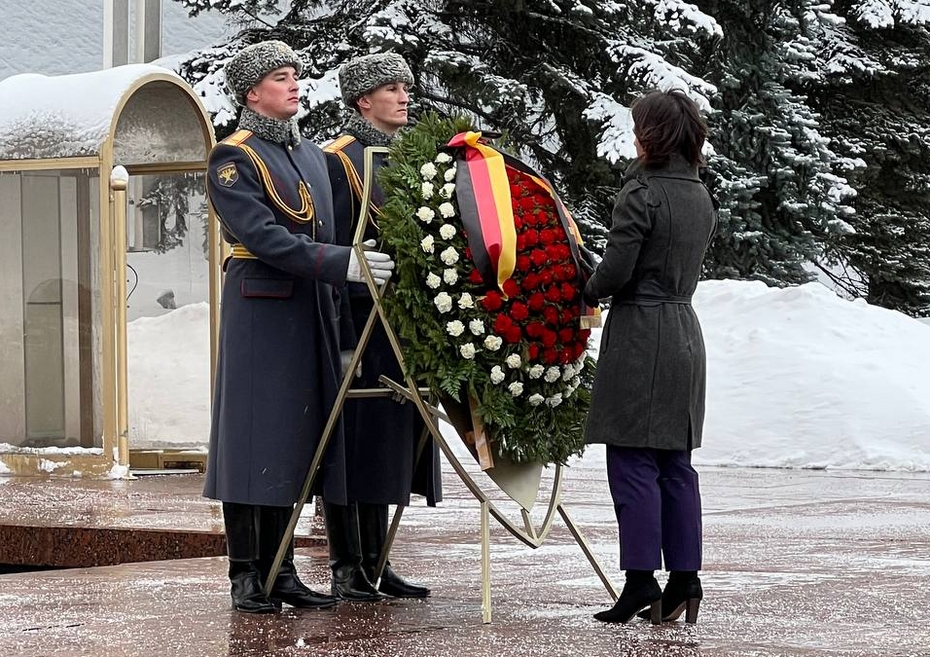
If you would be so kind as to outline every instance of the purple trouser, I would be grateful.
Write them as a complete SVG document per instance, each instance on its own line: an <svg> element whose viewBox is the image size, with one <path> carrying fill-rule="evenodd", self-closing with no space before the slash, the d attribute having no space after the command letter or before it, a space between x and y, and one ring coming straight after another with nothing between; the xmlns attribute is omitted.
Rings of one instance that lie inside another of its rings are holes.
<svg viewBox="0 0 930 657"><path fill-rule="evenodd" d="M683 451L619 447L607 445L607 474L620 532L620 565L622 570L656 570L661 568L663 555L666 570L687 571L701 570L702 557L702 532L701 505L698 474L691 465L691 451Z"/></svg>

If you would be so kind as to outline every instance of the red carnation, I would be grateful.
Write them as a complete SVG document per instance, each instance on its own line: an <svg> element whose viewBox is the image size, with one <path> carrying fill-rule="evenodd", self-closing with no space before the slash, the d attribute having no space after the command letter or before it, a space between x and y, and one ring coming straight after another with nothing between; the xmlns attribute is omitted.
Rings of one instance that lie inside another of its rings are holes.
<svg viewBox="0 0 930 657"><path fill-rule="evenodd" d="M513 297L519 295L520 291L520 285L515 281L511 277L504 282L503 286L503 290L504 294L508 297Z"/></svg>
<svg viewBox="0 0 930 657"><path fill-rule="evenodd" d="M583 329L579 331L578 336L579 340L585 343L589 338L591 331L590 329Z"/></svg>
<svg viewBox="0 0 930 657"><path fill-rule="evenodd" d="M543 315L547 323L552 326L555 326L559 325L560 314L559 309L553 306L546 306L543 310Z"/></svg>
<svg viewBox="0 0 930 657"><path fill-rule="evenodd" d="M491 312L495 311L501 308L503 299L500 294L495 290L490 290L480 302L483 308L488 311Z"/></svg>
<svg viewBox="0 0 930 657"><path fill-rule="evenodd" d="M536 289L539 285L539 275L531 272L527 273L523 280L522 285L523 289L529 292Z"/></svg>
<svg viewBox="0 0 930 657"><path fill-rule="evenodd" d="M536 312L542 310L545 304L545 296L540 292L536 292L531 294L527 302L530 309Z"/></svg>
<svg viewBox="0 0 930 657"><path fill-rule="evenodd" d="M537 359L539 355L539 348L537 344L531 343L528 347L527 355L528 360L533 361Z"/></svg>
<svg viewBox="0 0 930 657"><path fill-rule="evenodd" d="M522 338L522 332L519 326L513 325L504 333L504 339L509 343L514 344L520 342Z"/></svg>
<svg viewBox="0 0 930 657"><path fill-rule="evenodd" d="M510 314L513 319L517 321L522 321L527 319L529 314L529 310L527 306L523 303L519 302L514 302L510 310Z"/></svg>
<svg viewBox="0 0 930 657"><path fill-rule="evenodd" d="M562 295L558 287L556 286L552 286L546 291L545 296L547 300L553 303L557 303L561 301Z"/></svg>
<svg viewBox="0 0 930 657"><path fill-rule="evenodd" d="M504 314L499 314L496 318L493 325L495 333L503 334L507 332L513 325L512 320L508 316Z"/></svg>
<svg viewBox="0 0 930 657"><path fill-rule="evenodd" d="M551 244L556 241L558 235L556 231L552 229L547 228L540 231L539 237L541 242L546 245Z"/></svg>
<svg viewBox="0 0 930 657"><path fill-rule="evenodd" d="M515 200L519 199L522 195L523 191L522 187L517 184L511 184L510 187L511 198Z"/></svg>
<svg viewBox="0 0 930 657"><path fill-rule="evenodd" d="M535 198L531 196L527 196L520 199L519 200L520 207L525 210L533 210L536 204Z"/></svg>
<svg viewBox="0 0 930 657"><path fill-rule="evenodd" d="M562 364L566 364L570 363L575 359L574 354L574 350L570 347L564 347L559 353L559 362Z"/></svg>
<svg viewBox="0 0 930 657"><path fill-rule="evenodd" d="M540 239L539 234L536 230L527 230L523 235L525 242L526 246L531 248L537 245Z"/></svg>
<svg viewBox="0 0 930 657"><path fill-rule="evenodd" d="M576 288L572 285L568 283L563 283L560 287L562 296L565 301L569 302L573 300L576 296L577 292Z"/></svg>
<svg viewBox="0 0 930 657"><path fill-rule="evenodd" d="M550 285L554 279L554 275L552 269L547 268L541 271L538 276L539 284L544 287Z"/></svg>
<svg viewBox="0 0 930 657"><path fill-rule="evenodd" d="M575 331L571 328L562 328L558 333L559 341L563 344L567 344L573 341Z"/></svg>
<svg viewBox="0 0 930 657"><path fill-rule="evenodd" d="M514 223L515 229L519 232L523 227L523 221L520 217L519 215L514 215Z"/></svg>
<svg viewBox="0 0 930 657"><path fill-rule="evenodd" d="M516 249L519 253L526 250L526 235L522 233L517 235L516 240Z"/></svg>
<svg viewBox="0 0 930 657"><path fill-rule="evenodd" d="M530 257L525 255L521 255L517 257L516 263L516 267L518 271L525 272L529 270L532 264Z"/></svg>
<svg viewBox="0 0 930 657"><path fill-rule="evenodd" d="M537 223L541 225L544 225L548 224L552 213L549 213L544 210L541 210L536 213Z"/></svg>
<svg viewBox="0 0 930 657"><path fill-rule="evenodd" d="M537 267L541 267L547 263L548 259L544 250L533 250L530 256L533 262Z"/></svg>
<svg viewBox="0 0 930 657"><path fill-rule="evenodd" d="M572 305L562 310L562 323L568 325L572 324L573 320L580 314L577 306Z"/></svg>
<svg viewBox="0 0 930 657"><path fill-rule="evenodd" d="M528 323L525 329L526 335L532 338L536 338L540 337L543 333L545 329L544 325L538 321L535 321Z"/></svg>
<svg viewBox="0 0 930 657"><path fill-rule="evenodd" d="M554 364L558 361L559 353L557 350L549 348L544 350L542 358L546 364Z"/></svg>
<svg viewBox="0 0 930 657"><path fill-rule="evenodd" d="M483 277L478 269L472 269L469 275L468 279L470 283L477 285L483 284Z"/></svg>
<svg viewBox="0 0 930 657"><path fill-rule="evenodd" d="M549 329L545 329L541 337L541 341L545 347L552 347L556 344L557 340L557 336L556 332Z"/></svg>
<svg viewBox="0 0 930 657"><path fill-rule="evenodd" d="M574 264L570 263L568 264L562 265L562 268L564 276L564 280L570 280L576 276L576 268Z"/></svg>
<svg viewBox="0 0 930 657"><path fill-rule="evenodd" d="M544 247L548 257L553 261L557 261L562 260L561 252L558 245L554 244Z"/></svg>

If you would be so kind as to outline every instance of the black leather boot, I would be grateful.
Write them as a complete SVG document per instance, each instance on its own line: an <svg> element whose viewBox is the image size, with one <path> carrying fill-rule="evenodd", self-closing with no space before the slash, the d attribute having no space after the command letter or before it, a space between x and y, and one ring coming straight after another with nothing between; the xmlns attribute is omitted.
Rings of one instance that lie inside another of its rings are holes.
<svg viewBox="0 0 930 657"><path fill-rule="evenodd" d="M362 602L382 600L383 596L378 592L367 578L362 568L362 557L359 541L359 526L355 505L338 505L324 502L324 514L332 575L331 593L336 597L348 601L358 601Z"/></svg>
<svg viewBox="0 0 930 657"><path fill-rule="evenodd" d="M626 623L645 608L649 608L648 617L655 626L661 622L661 607L662 591L654 577L654 571L627 570L625 585L615 604L611 609L596 613L593 618L603 622L618 623Z"/></svg>
<svg viewBox="0 0 930 657"><path fill-rule="evenodd" d="M662 595L663 622L675 621L685 612L685 622L692 624L696 623L700 602L704 596L700 580L696 571L670 571L668 580ZM647 612L640 612L639 617L648 618Z"/></svg>
<svg viewBox="0 0 930 657"><path fill-rule="evenodd" d="M334 597L313 591L298 578L294 561L294 545L292 536L269 597L271 602L277 606L283 603L299 608L326 608L334 606L337 601ZM260 542L261 557L260 562L263 584L269 573L281 541L285 534L293 509L289 507L280 507L262 506L261 511Z"/></svg>
<svg viewBox="0 0 930 657"><path fill-rule="evenodd" d="M359 524L363 558L362 563L366 576L370 581L375 582L378 562L385 543L388 529L388 505L358 503ZM424 598L430 596L430 589L407 581L393 571L390 562L386 562L377 585L378 591L389 596L401 598Z"/></svg>
<svg viewBox="0 0 930 657"><path fill-rule="evenodd" d="M232 605L235 610L248 613L272 613L277 609L264 594L259 565L259 545L257 525L259 521L259 506L223 502L223 508L231 588Z"/></svg>

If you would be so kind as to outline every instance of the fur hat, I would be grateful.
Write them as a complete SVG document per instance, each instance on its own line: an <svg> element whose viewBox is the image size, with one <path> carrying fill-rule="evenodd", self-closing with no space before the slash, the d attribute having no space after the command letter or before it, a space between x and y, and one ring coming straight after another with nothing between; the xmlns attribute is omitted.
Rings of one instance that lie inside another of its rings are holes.
<svg viewBox="0 0 930 657"><path fill-rule="evenodd" d="M258 83L271 71L286 66L293 66L298 76L302 73L303 66L297 54L284 42L277 40L270 40L253 44L242 49L225 64L226 83L228 89L239 103L244 105L247 92Z"/></svg>
<svg viewBox="0 0 930 657"><path fill-rule="evenodd" d="M362 96L383 85L395 82L403 82L410 86L414 85L414 77L408 65L401 55L391 52L366 55L355 58L342 65L339 70L338 77L343 101L347 107L355 109L355 102Z"/></svg>

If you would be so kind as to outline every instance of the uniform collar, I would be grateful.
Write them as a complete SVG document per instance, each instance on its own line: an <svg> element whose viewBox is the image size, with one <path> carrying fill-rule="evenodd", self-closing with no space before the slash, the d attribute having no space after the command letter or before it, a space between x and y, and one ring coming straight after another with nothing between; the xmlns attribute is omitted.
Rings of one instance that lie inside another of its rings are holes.
<svg viewBox="0 0 930 657"><path fill-rule="evenodd" d="M661 176L667 176L699 179L697 167L693 166L682 156L678 154L672 154L667 162L661 165L646 167L643 162L639 157L631 163L626 170L623 176L623 183L638 177Z"/></svg>
<svg viewBox="0 0 930 657"><path fill-rule="evenodd" d="M248 130L257 136L265 140L284 145L298 145L301 139L297 122L295 118L284 120L277 119L260 114L247 107L243 107L240 117L238 129Z"/></svg>
<svg viewBox="0 0 930 657"><path fill-rule="evenodd" d="M344 132L353 136L364 146L388 146L394 141L394 136L380 131L358 113L353 112L346 124L344 128Z"/></svg>

